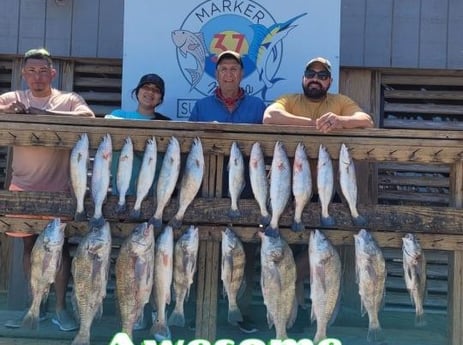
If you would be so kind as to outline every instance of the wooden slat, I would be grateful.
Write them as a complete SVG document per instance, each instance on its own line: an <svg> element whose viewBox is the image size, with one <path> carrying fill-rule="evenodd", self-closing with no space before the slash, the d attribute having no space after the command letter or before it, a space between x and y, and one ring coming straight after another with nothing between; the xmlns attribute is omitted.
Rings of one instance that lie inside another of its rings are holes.
<svg viewBox="0 0 463 345"><path fill-rule="evenodd" d="M457 121L440 121L418 120L392 119L387 118L383 122L384 128L388 128L393 129L397 128L404 129L430 129L443 131L448 130L463 130L463 122Z"/></svg>
<svg viewBox="0 0 463 345"><path fill-rule="evenodd" d="M455 73L455 76L435 75L408 75L404 73L396 75L382 75L382 84L385 85L391 84L410 85L432 85L455 86L461 86L462 84L463 76L460 71L459 73ZM417 73L424 73L421 71Z"/></svg>
<svg viewBox="0 0 463 345"><path fill-rule="evenodd" d="M463 115L463 107L460 105L451 105L427 104L422 104L414 103L416 104L404 103L403 104L397 103L385 102L384 107L384 112L387 113L399 113L397 112L420 114L438 114L459 115Z"/></svg>
<svg viewBox="0 0 463 345"><path fill-rule="evenodd" d="M448 275L448 270L447 265L440 264L435 264L429 263L427 266L427 275L434 278L434 279L438 278L439 279L446 279ZM403 267L401 262L394 263L388 262L387 267L387 269L388 275L399 276L403 277Z"/></svg>
<svg viewBox="0 0 463 345"><path fill-rule="evenodd" d="M74 81L74 86L77 87L94 87L117 88L121 88L122 83L120 78L106 78L86 77L82 77L78 75L76 75Z"/></svg>
<svg viewBox="0 0 463 345"><path fill-rule="evenodd" d="M421 203L422 202L426 203L430 203L444 205L449 205L449 196L446 194L440 193L415 193L396 191L389 191L379 190L378 195L379 200L394 200L401 201L399 200L405 201Z"/></svg>
<svg viewBox="0 0 463 345"><path fill-rule="evenodd" d="M443 295L447 295L448 291L448 284L447 280L442 280L430 279L428 278L426 282L426 288L427 294L438 293ZM402 289L404 294L408 294L403 276L397 277L388 276L386 281L386 285L387 289L392 289L396 291Z"/></svg>
<svg viewBox="0 0 463 345"><path fill-rule="evenodd" d="M386 89L384 92L384 97L387 99L408 99L431 100L463 100L463 91L449 90L442 91L428 90L390 90Z"/></svg>
<svg viewBox="0 0 463 345"><path fill-rule="evenodd" d="M99 64L91 63L82 64L84 63L76 63L74 69L75 73L99 74L122 75L122 67L119 60L114 66L109 61L104 64L102 63Z"/></svg>
<svg viewBox="0 0 463 345"><path fill-rule="evenodd" d="M378 175L378 183L385 185L395 185L418 186L416 187L422 186L426 187L449 188L449 179L441 177L435 177L419 175L413 177L411 176L405 176L383 175Z"/></svg>
<svg viewBox="0 0 463 345"><path fill-rule="evenodd" d="M385 302L387 306L387 304L402 305L411 305L410 301L410 297L408 294L392 291L387 291L385 295ZM447 306L447 295L428 295L424 301L424 306L426 307L441 308L445 310Z"/></svg>
<svg viewBox="0 0 463 345"><path fill-rule="evenodd" d="M449 165L431 165L411 164L407 164L393 163L387 162L389 163L378 163L377 165L380 172L385 171L395 171L399 172L403 171L414 172L430 173L434 173L449 174Z"/></svg>
<svg viewBox="0 0 463 345"><path fill-rule="evenodd" d="M463 251L455 251L450 256L449 294L449 305L453 307L449 311L449 333L451 338L450 341L451 344L463 344L463 327L462 329L463 321Z"/></svg>
<svg viewBox="0 0 463 345"><path fill-rule="evenodd" d="M446 264L448 263L448 252L438 251L434 251L430 252L426 252L426 258L427 262ZM390 248L384 248L382 250L384 257L390 260L394 260L397 259L401 261L402 259L402 249Z"/></svg>
<svg viewBox="0 0 463 345"><path fill-rule="evenodd" d="M100 101L109 102L107 103L112 102L120 103L121 101L121 95L120 93L112 92L106 92L86 91L82 91L84 92L79 92L80 97L81 96L89 103L96 101L102 102Z"/></svg>

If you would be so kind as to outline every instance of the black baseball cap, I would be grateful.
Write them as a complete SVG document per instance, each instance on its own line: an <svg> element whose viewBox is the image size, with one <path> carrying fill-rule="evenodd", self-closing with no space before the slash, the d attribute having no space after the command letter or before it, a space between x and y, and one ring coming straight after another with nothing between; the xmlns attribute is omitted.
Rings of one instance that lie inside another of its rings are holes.
<svg viewBox="0 0 463 345"><path fill-rule="evenodd" d="M136 93L137 93L142 86L146 84L153 84L158 88L160 92L162 97L160 98L163 99L164 98L165 90L165 84L163 79L158 75L153 73L154 74L147 74L142 76L136 88L135 87Z"/></svg>

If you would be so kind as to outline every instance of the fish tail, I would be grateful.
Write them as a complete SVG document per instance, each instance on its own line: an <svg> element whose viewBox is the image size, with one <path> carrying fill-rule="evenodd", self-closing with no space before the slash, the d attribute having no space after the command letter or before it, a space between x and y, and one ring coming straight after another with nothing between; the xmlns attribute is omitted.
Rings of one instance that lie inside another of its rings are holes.
<svg viewBox="0 0 463 345"><path fill-rule="evenodd" d="M185 325L185 318L183 313L179 311L175 310L171 313L171 314L168 320L168 324L169 326L173 326L184 327Z"/></svg>
<svg viewBox="0 0 463 345"><path fill-rule="evenodd" d="M239 322L243 321L243 318L241 313L238 307L237 306L233 308L231 308L229 309L228 314L228 322L233 325L236 325L238 321Z"/></svg>
<svg viewBox="0 0 463 345"><path fill-rule="evenodd" d="M233 219L238 218L242 215L241 214L238 208L235 209L231 208L228 213L228 216Z"/></svg>
<svg viewBox="0 0 463 345"><path fill-rule="evenodd" d="M149 225L153 225L154 230L161 230L162 228L162 219L154 216L152 216L149 221L148 224Z"/></svg>
<svg viewBox="0 0 463 345"><path fill-rule="evenodd" d="M91 226L100 227L102 227L104 224L104 219L102 216L97 218L93 217L91 218L89 222Z"/></svg>
<svg viewBox="0 0 463 345"><path fill-rule="evenodd" d="M415 319L415 326L420 328L426 326L427 324L426 320L424 318L424 314L416 314Z"/></svg>
<svg viewBox="0 0 463 345"><path fill-rule="evenodd" d="M85 210L81 211L76 211L74 216L74 220L77 221L85 221L87 217L86 216Z"/></svg>
<svg viewBox="0 0 463 345"><path fill-rule="evenodd" d="M155 322L152 327L151 332L153 335L156 341L161 341L171 339L171 335L169 327L164 323L159 322Z"/></svg>
<svg viewBox="0 0 463 345"><path fill-rule="evenodd" d="M270 223L271 218L269 214L265 215L262 215L260 219L260 224L265 227L269 225Z"/></svg>
<svg viewBox="0 0 463 345"><path fill-rule="evenodd" d="M354 224L354 225L359 226L366 226L367 224L367 219L361 215L360 214L356 217L353 217L352 220Z"/></svg>
<svg viewBox="0 0 463 345"><path fill-rule="evenodd" d="M34 315L34 313L30 310L29 310L22 321L22 327L30 329L37 329L39 321L39 319L38 315Z"/></svg>
<svg viewBox="0 0 463 345"><path fill-rule="evenodd" d="M129 219L134 220L136 220L140 219L141 215L141 210L139 209L135 209L135 208L131 210L129 217Z"/></svg>
<svg viewBox="0 0 463 345"><path fill-rule="evenodd" d="M316 333L314 337L313 342L315 344L319 344L320 341L326 338L326 329L320 330L317 329Z"/></svg>
<svg viewBox="0 0 463 345"><path fill-rule="evenodd" d="M176 215L169 223L170 226L174 229L179 229L181 226L183 222L183 217L178 219Z"/></svg>
<svg viewBox="0 0 463 345"><path fill-rule="evenodd" d="M275 238L279 236L279 231L278 227L273 227L270 225L268 226L267 226L265 230L265 234L266 236Z"/></svg>
<svg viewBox="0 0 463 345"><path fill-rule="evenodd" d="M328 216L324 217L322 216L321 215L320 220L321 225L326 227L333 226L335 225L335 221L333 217L332 216Z"/></svg>
<svg viewBox="0 0 463 345"><path fill-rule="evenodd" d="M90 333L87 334L87 332L81 332L79 329L79 332L75 337L72 342L71 345L90 345Z"/></svg>
<svg viewBox="0 0 463 345"><path fill-rule="evenodd" d="M115 212L119 214L125 212L126 210L126 204L124 200L122 203L120 201L117 205L115 209Z"/></svg>
<svg viewBox="0 0 463 345"><path fill-rule="evenodd" d="M371 323L368 330L367 339L367 341L370 342L375 342L383 340L383 337L382 330L379 324L375 325L371 325Z"/></svg>
<svg viewBox="0 0 463 345"><path fill-rule="evenodd" d="M300 221L296 221L294 220L292 224L291 229L294 232L300 232L304 230L305 228L304 224Z"/></svg>

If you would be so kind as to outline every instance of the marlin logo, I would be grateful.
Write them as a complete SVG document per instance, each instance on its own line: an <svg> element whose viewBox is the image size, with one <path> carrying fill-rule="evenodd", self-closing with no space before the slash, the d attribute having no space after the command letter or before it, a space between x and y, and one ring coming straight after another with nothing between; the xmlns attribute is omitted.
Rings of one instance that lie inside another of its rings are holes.
<svg viewBox="0 0 463 345"><path fill-rule="evenodd" d="M195 33L185 30L176 30L171 33L172 40L178 50L185 59L189 53L193 56L196 62L196 68L184 68L189 74L191 78L190 85L191 85L190 92L198 84L204 74L206 54L206 45L205 47L203 36L201 32Z"/></svg>
<svg viewBox="0 0 463 345"><path fill-rule="evenodd" d="M272 63L277 59L278 55L277 46L297 25L290 25L298 19L306 15L308 13L303 13L290 19L283 23L276 23L268 27L261 24L252 24L251 27L254 32L254 36L250 46L248 54L250 59L255 62L256 68L259 74L259 78L264 84L262 91L262 98L265 99L267 89L273 86L277 82L285 78L274 78L267 68L270 58Z"/></svg>

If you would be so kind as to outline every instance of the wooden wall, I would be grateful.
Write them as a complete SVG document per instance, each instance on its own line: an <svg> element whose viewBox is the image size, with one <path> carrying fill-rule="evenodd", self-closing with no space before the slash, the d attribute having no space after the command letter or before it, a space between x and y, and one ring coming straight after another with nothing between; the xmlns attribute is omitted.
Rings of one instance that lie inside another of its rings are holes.
<svg viewBox="0 0 463 345"><path fill-rule="evenodd" d="M463 2L459 0L341 0L341 65L346 66L424 68L463 69L463 37L461 33L463 25Z"/></svg>
<svg viewBox="0 0 463 345"><path fill-rule="evenodd" d="M463 1L459 0L341 0L341 37L340 58L341 66L418 68L463 69L463 37L461 33L463 29ZM47 46L55 56L78 57L123 58L123 0L2 0L2 9L0 13L0 54L21 54L32 46Z"/></svg>
<svg viewBox="0 0 463 345"><path fill-rule="evenodd" d="M123 18L123 0L1 0L2 8L0 12L0 53L15 54L21 54L32 47L45 46L52 52L54 56L77 57L122 58Z"/></svg>

